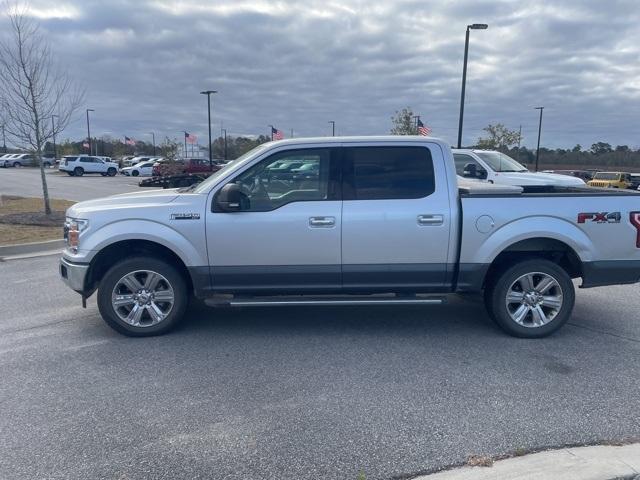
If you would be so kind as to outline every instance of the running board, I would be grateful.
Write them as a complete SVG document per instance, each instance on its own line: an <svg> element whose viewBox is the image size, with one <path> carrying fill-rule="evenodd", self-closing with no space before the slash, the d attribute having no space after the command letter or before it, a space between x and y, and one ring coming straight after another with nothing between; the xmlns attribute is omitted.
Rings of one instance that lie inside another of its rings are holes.
<svg viewBox="0 0 640 480"><path fill-rule="evenodd" d="M209 306L219 307L223 306L228 307L244 307L253 306L257 307L280 306L359 306L388 305L439 305L445 303L445 297L427 296L382 296L378 297L372 296L324 296L260 297L236 297L232 298L228 297L214 297L205 299L205 304Z"/></svg>

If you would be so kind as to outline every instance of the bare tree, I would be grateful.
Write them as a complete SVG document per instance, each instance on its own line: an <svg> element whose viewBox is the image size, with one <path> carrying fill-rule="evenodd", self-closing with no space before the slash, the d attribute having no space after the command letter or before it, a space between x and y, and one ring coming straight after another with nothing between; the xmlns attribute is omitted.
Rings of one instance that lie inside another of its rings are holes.
<svg viewBox="0 0 640 480"><path fill-rule="evenodd" d="M37 23L29 16L27 8L16 3L4 3L9 21L9 30L4 40L0 42L0 107L3 113L6 132L16 144L33 152L40 168L45 214L49 215L51 211L46 178L42 157L43 149L47 141L64 130L72 116L83 102L84 92L74 84L68 74L56 65L47 40L42 34Z"/></svg>

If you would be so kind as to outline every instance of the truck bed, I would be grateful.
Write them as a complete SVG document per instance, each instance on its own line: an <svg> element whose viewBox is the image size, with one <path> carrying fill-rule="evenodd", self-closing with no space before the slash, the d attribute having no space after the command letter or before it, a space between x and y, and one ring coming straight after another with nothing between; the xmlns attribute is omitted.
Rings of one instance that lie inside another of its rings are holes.
<svg viewBox="0 0 640 480"><path fill-rule="evenodd" d="M533 196L623 196L633 196L640 197L640 191L605 188L583 187L567 187L550 185L532 186L516 186L491 184L486 182L460 181L458 183L459 193L461 197L490 196L512 197Z"/></svg>

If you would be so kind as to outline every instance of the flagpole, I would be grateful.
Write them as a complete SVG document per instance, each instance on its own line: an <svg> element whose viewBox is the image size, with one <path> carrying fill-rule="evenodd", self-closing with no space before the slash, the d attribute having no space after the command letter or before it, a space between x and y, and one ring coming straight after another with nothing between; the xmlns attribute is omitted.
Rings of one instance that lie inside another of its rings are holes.
<svg viewBox="0 0 640 480"><path fill-rule="evenodd" d="M184 150L183 154L184 158L186 158L188 154L187 149L187 140L186 142L187 137L187 133L188 132L184 131Z"/></svg>

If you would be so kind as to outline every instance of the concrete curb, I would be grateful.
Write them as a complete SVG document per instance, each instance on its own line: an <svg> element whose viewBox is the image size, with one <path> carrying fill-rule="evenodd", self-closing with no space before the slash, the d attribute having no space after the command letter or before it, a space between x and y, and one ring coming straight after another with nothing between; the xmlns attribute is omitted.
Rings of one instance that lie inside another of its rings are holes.
<svg viewBox="0 0 640 480"><path fill-rule="evenodd" d="M57 239L48 241L1 246L0 247L0 258L4 257L29 254L31 253L48 252L59 249L62 250L65 246L65 241L62 239Z"/></svg>
<svg viewBox="0 0 640 480"><path fill-rule="evenodd" d="M640 478L640 443L621 446L598 446L567 448L543 452L497 461L490 467L463 467L428 475L416 477L412 480L553 480L557 479L570 480L608 480L618 478Z"/></svg>

